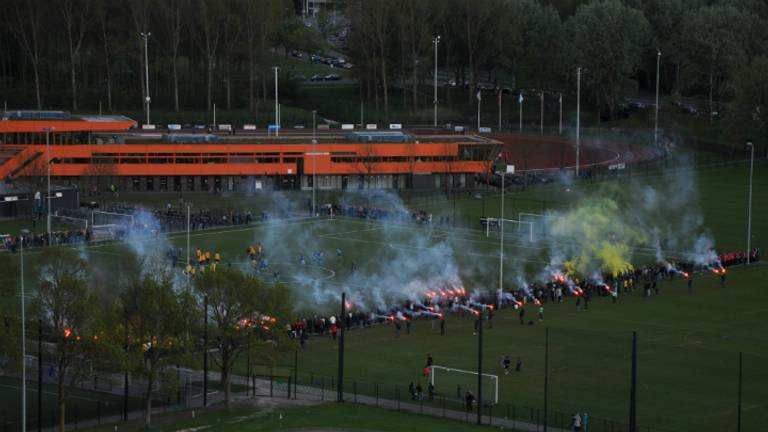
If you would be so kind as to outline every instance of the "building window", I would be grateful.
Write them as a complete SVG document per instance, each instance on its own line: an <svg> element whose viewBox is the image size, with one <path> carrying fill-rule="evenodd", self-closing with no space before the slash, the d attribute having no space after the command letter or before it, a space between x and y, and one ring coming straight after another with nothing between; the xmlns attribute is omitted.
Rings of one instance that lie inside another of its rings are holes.
<svg viewBox="0 0 768 432"><path fill-rule="evenodd" d="M152 177L147 177L146 180L146 190L149 191L154 191L154 178Z"/></svg>
<svg viewBox="0 0 768 432"><path fill-rule="evenodd" d="M195 189L195 185L194 176L187 176L187 190L190 191L194 191Z"/></svg>
<svg viewBox="0 0 768 432"><path fill-rule="evenodd" d="M132 190L135 191L140 191L141 189L141 181L140 177L133 177L132 180Z"/></svg>
<svg viewBox="0 0 768 432"><path fill-rule="evenodd" d="M181 191L181 177L179 176L174 176L173 179L173 190L176 191Z"/></svg>
<svg viewBox="0 0 768 432"><path fill-rule="evenodd" d="M160 190L163 191L167 191L168 189L168 178L164 176L162 177L160 177Z"/></svg>

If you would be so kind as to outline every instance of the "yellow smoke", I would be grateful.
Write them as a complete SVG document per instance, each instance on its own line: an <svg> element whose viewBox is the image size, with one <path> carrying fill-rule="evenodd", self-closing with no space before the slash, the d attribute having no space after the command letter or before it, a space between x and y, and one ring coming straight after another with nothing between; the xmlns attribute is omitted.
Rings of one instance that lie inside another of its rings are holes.
<svg viewBox="0 0 768 432"><path fill-rule="evenodd" d="M630 262L633 248L645 241L645 235L639 227L626 222L618 204L611 198L602 197L587 199L578 207L560 215L553 220L552 232L562 242L573 258L565 263L566 272L587 275L597 271L602 271L616 274L632 269Z"/></svg>

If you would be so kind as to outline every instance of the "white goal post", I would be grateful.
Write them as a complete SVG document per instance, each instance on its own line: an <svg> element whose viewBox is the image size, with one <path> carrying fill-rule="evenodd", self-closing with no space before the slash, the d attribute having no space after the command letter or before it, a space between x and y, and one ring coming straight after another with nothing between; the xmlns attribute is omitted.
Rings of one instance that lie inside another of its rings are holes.
<svg viewBox="0 0 768 432"><path fill-rule="evenodd" d="M91 210L91 226L104 225L115 225L122 224L132 228L134 224L134 216L130 214L111 212L99 210Z"/></svg>
<svg viewBox="0 0 768 432"><path fill-rule="evenodd" d="M511 219L489 218L486 219L486 237L490 237L491 227L493 225L498 227L499 231L501 231L502 225L509 224L510 228L508 232L526 233L529 241L533 241L534 227L534 223L529 221L524 221Z"/></svg>
<svg viewBox="0 0 768 432"><path fill-rule="evenodd" d="M439 393L448 394L442 390L447 387L443 383L444 379L438 378L436 379L436 375L454 374L456 378L449 380L451 388L455 384L458 386L464 385L463 390L477 390L477 372L442 366L434 365L430 367L430 375L429 379L431 384ZM499 384L498 386L498 375L495 375L483 373L484 383L483 400L498 405ZM459 394L457 398L462 398L464 394ZM453 388L449 389L452 393Z"/></svg>

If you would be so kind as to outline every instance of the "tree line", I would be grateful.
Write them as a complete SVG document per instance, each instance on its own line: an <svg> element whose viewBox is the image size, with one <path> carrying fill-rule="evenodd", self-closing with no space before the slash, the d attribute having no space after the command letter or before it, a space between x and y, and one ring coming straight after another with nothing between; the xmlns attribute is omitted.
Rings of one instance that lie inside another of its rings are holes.
<svg viewBox="0 0 768 432"><path fill-rule="evenodd" d="M433 77L435 37L440 36L436 54L442 86L448 79L467 90L457 105L472 113L478 83L506 84L499 87L557 92L575 92L576 68L581 68L584 101L601 116L613 117L621 95L634 94L638 89L655 90L658 57L661 93L677 95L704 95L708 112L721 111L723 102L742 101L749 112L764 110L765 92L754 95L755 77L764 72L768 45L768 3L760 0L347 0L334 2L340 25L348 30L345 52L354 66L352 73L358 79L361 100L387 113L393 91L401 92L406 105L414 111L433 105L429 86ZM271 97L271 69L277 49L315 52L331 47L315 28L307 29L299 17L302 0L10 0L0 21L0 75L4 98L17 106L93 108L103 100L108 111L143 107L145 91L143 40L140 34L152 32L148 39L150 86L153 107L168 110L209 110L216 100L220 107L259 110L259 103ZM319 20L324 33L328 31L327 18Z"/></svg>
<svg viewBox="0 0 768 432"><path fill-rule="evenodd" d="M227 408L231 401L231 380L236 361L245 353L267 362L282 350L296 348L283 338L281 329L292 313L290 291L277 284L267 285L236 268L222 265L187 279L174 272L161 257L141 258L128 254L121 262L119 274L108 274L93 265L74 248L44 248L25 279L35 281L27 293L26 317L27 355L41 355L45 363L51 365L56 382L56 407L47 409L57 412L58 429L64 432L67 419L67 403L76 384L92 377L93 372L107 374L125 372L142 385L146 426L151 424L153 393L159 388L168 393L176 392L180 383L175 367L182 366L195 370L202 370L201 358L204 351L211 351L212 365L220 372ZM0 358L6 363L3 368L19 372L21 368L21 317L14 309L0 311ZM19 299L20 273L18 255L3 254L0 258L3 276L0 280L0 293L6 298ZM37 352L36 336L40 331L42 352Z"/></svg>
<svg viewBox="0 0 768 432"><path fill-rule="evenodd" d="M465 105L471 113L479 83L549 92L575 91L577 68L582 69L582 96L600 116L613 117L621 95L634 94L638 89L655 90L657 57L660 53L660 90L663 94L686 95L705 95L709 111L719 111L721 103L734 100L738 93L751 94L752 77L763 71L768 47L768 3L760 0L480 0L349 0L347 8L351 31L349 51L360 79L361 93L387 111L390 88L397 86L408 93L414 110L418 109L421 84L431 85L435 37L440 36L437 46L439 68L448 72L440 76L442 86L448 79L465 87Z"/></svg>

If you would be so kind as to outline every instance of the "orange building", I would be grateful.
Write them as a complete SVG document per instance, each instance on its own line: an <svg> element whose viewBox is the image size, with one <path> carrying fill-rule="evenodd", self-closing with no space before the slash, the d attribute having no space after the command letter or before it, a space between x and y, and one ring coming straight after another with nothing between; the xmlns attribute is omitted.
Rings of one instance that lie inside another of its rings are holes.
<svg viewBox="0 0 768 432"><path fill-rule="evenodd" d="M306 130L283 131L278 138L259 130L216 132L194 128L182 130L176 127L159 130L136 130L136 121L120 116L77 116L62 112L17 111L5 113L0 123L0 179L10 180L47 173L46 161L50 160L53 178L81 183L85 187L85 181L99 178L121 190L136 191L251 191L261 189L311 189L315 175L319 189L381 188L388 189L444 187L446 181L459 188L473 186L475 173L487 171L500 143L483 137L466 135L415 135L398 131L358 131L322 130L314 134Z"/></svg>

